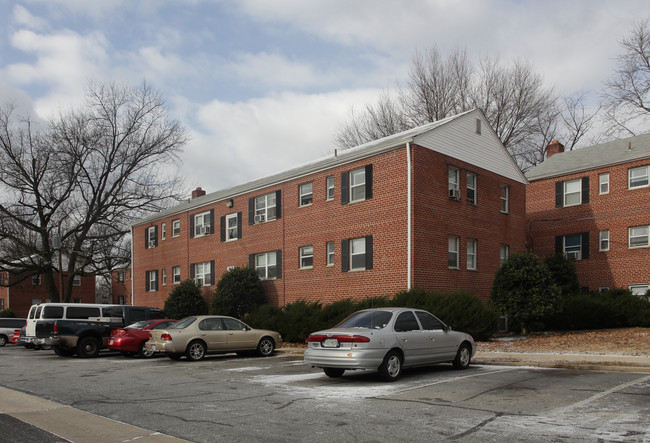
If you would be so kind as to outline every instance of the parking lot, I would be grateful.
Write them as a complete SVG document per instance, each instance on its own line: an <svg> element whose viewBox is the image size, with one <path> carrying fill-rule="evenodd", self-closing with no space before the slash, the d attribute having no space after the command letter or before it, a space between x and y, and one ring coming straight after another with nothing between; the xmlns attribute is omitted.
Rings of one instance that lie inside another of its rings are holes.
<svg viewBox="0 0 650 443"><path fill-rule="evenodd" d="M103 353L98 359L62 358L49 351L36 351L13 346L0 347L2 386L145 429L195 442L233 441L304 441L317 442L340 441L430 441L434 440L471 441L630 441L647 442L650 438L650 378L648 374L479 365L458 372L447 365L407 370L397 383L383 383L373 372L349 372L341 379L328 379L320 370L307 367L299 355L277 354L268 358L244 358L233 355L211 356L200 362L173 361L164 357L151 359L126 358L116 354ZM7 410L4 398L0 400L0 413Z"/></svg>

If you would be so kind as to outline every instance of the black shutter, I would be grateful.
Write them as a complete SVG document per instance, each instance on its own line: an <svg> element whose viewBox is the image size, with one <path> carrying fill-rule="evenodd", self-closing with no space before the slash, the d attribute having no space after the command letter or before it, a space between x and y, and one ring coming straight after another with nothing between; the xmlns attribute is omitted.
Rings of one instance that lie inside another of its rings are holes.
<svg viewBox="0 0 650 443"><path fill-rule="evenodd" d="M555 252L556 254L561 253L563 253L563 241L564 237L562 236L556 236L555 239Z"/></svg>
<svg viewBox="0 0 650 443"><path fill-rule="evenodd" d="M225 216L221 216L220 219L220 237L221 242L224 242L226 239L226 218Z"/></svg>
<svg viewBox="0 0 650 443"><path fill-rule="evenodd" d="M373 196L373 166L374 165L370 164L365 167L365 198L370 200Z"/></svg>
<svg viewBox="0 0 650 443"><path fill-rule="evenodd" d="M349 173L344 171L341 175L341 204L344 205L349 203Z"/></svg>
<svg viewBox="0 0 650 443"><path fill-rule="evenodd" d="M149 292L150 285L149 281L150 283L149 275L150 271L146 271L145 274L145 291L148 292Z"/></svg>
<svg viewBox="0 0 650 443"><path fill-rule="evenodd" d="M585 232L581 234L581 259L589 259L590 246L589 243L589 232Z"/></svg>
<svg viewBox="0 0 650 443"><path fill-rule="evenodd" d="M189 219L190 217L190 238L194 238L194 215L190 214Z"/></svg>
<svg viewBox="0 0 650 443"><path fill-rule="evenodd" d="M563 183L565 183L561 181L555 183L555 207L562 207L563 205Z"/></svg>
<svg viewBox="0 0 650 443"><path fill-rule="evenodd" d="M153 271L151 271L155 273L155 286L156 287L152 288L154 291L158 291L159 283L159 271L157 270Z"/></svg>
<svg viewBox="0 0 650 443"><path fill-rule="evenodd" d="M251 269L255 269L255 254L249 254L249 266Z"/></svg>
<svg viewBox="0 0 650 443"><path fill-rule="evenodd" d="M145 228L145 249L147 249L149 248L148 243L148 228Z"/></svg>
<svg viewBox="0 0 650 443"><path fill-rule="evenodd" d="M211 262L210 260L210 274L208 278L209 279L208 284L211 285L215 283L215 263L213 259Z"/></svg>
<svg viewBox="0 0 650 443"><path fill-rule="evenodd" d="M346 239L341 241L341 271L344 272L348 272L349 270L349 240Z"/></svg>
<svg viewBox="0 0 650 443"><path fill-rule="evenodd" d="M373 268L373 239L372 235L365 237L366 255L366 269L369 270Z"/></svg>
<svg viewBox="0 0 650 443"><path fill-rule="evenodd" d="M580 203L589 203L589 177L584 177L583 176L581 186L582 184L582 202Z"/></svg>
<svg viewBox="0 0 650 443"><path fill-rule="evenodd" d="M194 280L195 276L195 264L190 264L190 279Z"/></svg>
<svg viewBox="0 0 650 443"><path fill-rule="evenodd" d="M279 191L276 191L276 219L281 219L282 215L281 193L281 190L277 190Z"/></svg>
<svg viewBox="0 0 650 443"><path fill-rule="evenodd" d="M282 277L282 250L277 250L275 251L276 255L276 264L277 274L276 278L278 278L278 279Z"/></svg>
<svg viewBox="0 0 650 443"><path fill-rule="evenodd" d="M154 246L158 246L158 226L154 226Z"/></svg>
<svg viewBox="0 0 650 443"><path fill-rule="evenodd" d="M237 215L237 238L242 238L242 212L238 212Z"/></svg>
<svg viewBox="0 0 650 443"><path fill-rule="evenodd" d="M214 209L211 209L209 219L210 217L210 234L214 234L215 230L214 221Z"/></svg>
<svg viewBox="0 0 650 443"><path fill-rule="evenodd" d="M255 199L253 198L249 198L248 205L248 225L253 225L254 223L255 203Z"/></svg>

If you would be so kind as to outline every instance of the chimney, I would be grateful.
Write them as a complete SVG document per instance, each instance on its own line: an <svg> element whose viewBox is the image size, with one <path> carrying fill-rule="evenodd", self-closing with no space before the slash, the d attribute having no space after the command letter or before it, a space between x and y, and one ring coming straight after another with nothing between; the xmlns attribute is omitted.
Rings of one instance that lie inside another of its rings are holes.
<svg viewBox="0 0 650 443"><path fill-rule="evenodd" d="M553 155L559 153L563 153L564 151L564 145L562 145L558 140L554 140L547 146L546 153L546 157L547 159L551 157Z"/></svg>
<svg viewBox="0 0 650 443"><path fill-rule="evenodd" d="M202 188L201 187L197 187L196 189L192 191L192 193L191 198L194 199L198 197L204 196L206 193L206 191L202 190Z"/></svg>

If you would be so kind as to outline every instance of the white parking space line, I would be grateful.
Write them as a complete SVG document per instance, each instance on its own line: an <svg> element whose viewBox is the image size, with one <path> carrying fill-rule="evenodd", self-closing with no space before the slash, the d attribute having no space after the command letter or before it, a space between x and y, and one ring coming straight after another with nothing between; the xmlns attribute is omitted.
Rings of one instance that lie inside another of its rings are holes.
<svg viewBox="0 0 650 443"><path fill-rule="evenodd" d="M460 376L428 383L410 387L392 392L392 394L397 394L410 391L424 388L440 384L447 383L469 378L478 377L489 375L497 373L508 372L516 370L521 369L520 367L509 367L505 369L489 370L483 372L477 373L464 376Z"/></svg>

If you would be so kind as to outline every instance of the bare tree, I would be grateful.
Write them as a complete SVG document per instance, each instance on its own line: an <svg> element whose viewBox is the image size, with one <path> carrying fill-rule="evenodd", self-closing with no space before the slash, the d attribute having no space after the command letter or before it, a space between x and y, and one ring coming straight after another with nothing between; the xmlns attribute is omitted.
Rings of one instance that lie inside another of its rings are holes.
<svg viewBox="0 0 650 443"><path fill-rule="evenodd" d="M623 52L618 58L618 63L614 73L606 83L606 86L602 93L604 107L609 125L608 130L609 135L634 135L639 132L637 128L648 129L646 125L650 116L650 21L646 19L634 25L630 36L620 42Z"/></svg>
<svg viewBox="0 0 650 443"><path fill-rule="evenodd" d="M0 115L0 160L6 166L0 176L0 186L5 194L0 209L1 232L0 237L0 269L21 278L36 274L42 274L52 300L59 300L59 294L54 283L55 273L59 270L53 241L55 236L59 236L65 262L62 270L66 278L62 300L69 300L75 275L106 274L116 267L128 265L129 255L124 244L131 222L150 212L159 210L180 200L182 194L180 178L174 170L166 170L164 165L179 163L178 155L187 140L186 132L179 123L169 118L162 97L146 85L135 88L112 84L90 84L83 108L59 113L44 127L35 127L30 121L15 119L9 106Z"/></svg>

